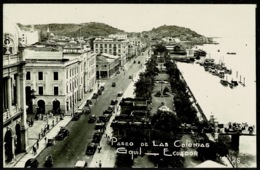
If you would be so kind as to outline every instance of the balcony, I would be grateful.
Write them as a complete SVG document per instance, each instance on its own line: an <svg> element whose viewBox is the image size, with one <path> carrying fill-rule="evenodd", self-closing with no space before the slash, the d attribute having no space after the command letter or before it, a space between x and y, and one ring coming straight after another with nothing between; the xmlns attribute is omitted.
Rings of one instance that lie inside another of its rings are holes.
<svg viewBox="0 0 260 170"><path fill-rule="evenodd" d="M24 61L21 59L23 58L16 55L3 55L3 67L7 67L11 65L16 65L20 64L20 62Z"/></svg>
<svg viewBox="0 0 260 170"><path fill-rule="evenodd" d="M17 106L12 106L11 110L9 112L9 110L4 112L3 115L3 122L4 126L11 122L13 120L19 117L22 113L22 109L17 108Z"/></svg>

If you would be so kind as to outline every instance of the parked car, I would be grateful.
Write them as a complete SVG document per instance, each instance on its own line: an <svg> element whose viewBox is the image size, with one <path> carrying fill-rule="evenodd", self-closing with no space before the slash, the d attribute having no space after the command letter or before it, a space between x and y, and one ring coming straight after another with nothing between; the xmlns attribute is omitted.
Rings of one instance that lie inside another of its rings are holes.
<svg viewBox="0 0 260 170"><path fill-rule="evenodd" d="M52 167L53 165L53 160L52 155L48 155L45 160L44 166L47 167Z"/></svg>
<svg viewBox="0 0 260 170"><path fill-rule="evenodd" d="M96 93L94 93L92 97L92 99L97 99L98 98L98 94Z"/></svg>
<svg viewBox="0 0 260 170"><path fill-rule="evenodd" d="M99 129L104 129L105 127L105 123L101 121L99 121L95 124L95 128L96 130Z"/></svg>
<svg viewBox="0 0 260 170"><path fill-rule="evenodd" d="M32 159L28 159L25 164L25 167L23 168L37 168L39 164L38 160L34 158L30 158Z"/></svg>
<svg viewBox="0 0 260 170"><path fill-rule="evenodd" d="M77 161L75 165L74 164L74 168L86 168L87 167L87 163L86 162L81 160L82 161Z"/></svg>
<svg viewBox="0 0 260 170"><path fill-rule="evenodd" d="M96 115L90 115L89 118L88 122L90 123L94 123L97 119Z"/></svg>
<svg viewBox="0 0 260 170"><path fill-rule="evenodd" d="M91 100L87 100L85 106L87 106L92 105L92 101Z"/></svg>
<svg viewBox="0 0 260 170"><path fill-rule="evenodd" d="M105 89L105 87L104 86L100 86L100 88L103 92Z"/></svg>
<svg viewBox="0 0 260 170"><path fill-rule="evenodd" d="M116 105L118 102L118 100L114 100L116 99L110 101L112 102L109 104L113 105Z"/></svg>
<svg viewBox="0 0 260 170"><path fill-rule="evenodd" d="M97 145L93 142L92 142L87 145L86 154L89 155L93 155L95 152L97 148Z"/></svg>
<svg viewBox="0 0 260 170"><path fill-rule="evenodd" d="M102 90L100 88L97 93L98 95L102 95Z"/></svg>
<svg viewBox="0 0 260 170"><path fill-rule="evenodd" d="M72 121L76 121L80 119L80 114L76 112L73 114Z"/></svg>
<svg viewBox="0 0 260 170"><path fill-rule="evenodd" d="M116 87L116 83L114 82L112 82L112 87Z"/></svg>
<svg viewBox="0 0 260 170"><path fill-rule="evenodd" d="M123 92L121 91L119 91L117 95L119 97L123 96Z"/></svg>
<svg viewBox="0 0 260 170"><path fill-rule="evenodd" d="M88 106L84 106L82 109L82 113L86 115L87 114L91 113L91 108Z"/></svg>
<svg viewBox="0 0 260 170"><path fill-rule="evenodd" d="M62 127L58 133L55 137L56 140L62 140L66 137L69 136L69 130L63 127Z"/></svg>
<svg viewBox="0 0 260 170"><path fill-rule="evenodd" d="M100 120L105 123L109 121L111 116L111 114L104 114L101 116L99 116L99 120Z"/></svg>
<svg viewBox="0 0 260 170"><path fill-rule="evenodd" d="M55 145L55 142L56 136L54 140L53 138L47 139L47 144L45 145L50 146Z"/></svg>
<svg viewBox="0 0 260 170"><path fill-rule="evenodd" d="M110 105L107 110L110 112L113 112L115 109L115 105Z"/></svg>
<svg viewBox="0 0 260 170"><path fill-rule="evenodd" d="M92 138L92 142L95 143L99 143L102 137L103 133L99 132L95 132Z"/></svg>

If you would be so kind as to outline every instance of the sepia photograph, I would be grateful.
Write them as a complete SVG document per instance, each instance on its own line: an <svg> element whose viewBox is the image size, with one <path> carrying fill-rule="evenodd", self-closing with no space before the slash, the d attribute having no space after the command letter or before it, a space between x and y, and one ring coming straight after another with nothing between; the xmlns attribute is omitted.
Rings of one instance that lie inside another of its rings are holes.
<svg viewBox="0 0 260 170"><path fill-rule="evenodd" d="M256 4L116 4L85 4L3 3L3 50L2 83L3 121L2 155L3 168L257 168L257 143L256 60Z"/></svg>

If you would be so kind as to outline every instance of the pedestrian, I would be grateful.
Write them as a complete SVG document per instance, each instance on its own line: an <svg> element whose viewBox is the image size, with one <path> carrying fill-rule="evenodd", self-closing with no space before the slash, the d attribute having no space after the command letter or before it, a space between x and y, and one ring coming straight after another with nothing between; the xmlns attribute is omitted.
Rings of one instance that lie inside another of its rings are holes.
<svg viewBox="0 0 260 170"><path fill-rule="evenodd" d="M103 167L102 166L102 163L100 159L99 164L99 168Z"/></svg>
<svg viewBox="0 0 260 170"><path fill-rule="evenodd" d="M37 139L36 148L39 149L39 139Z"/></svg>
<svg viewBox="0 0 260 170"><path fill-rule="evenodd" d="M33 154L36 155L37 153L36 147L34 145L33 147Z"/></svg>
<svg viewBox="0 0 260 170"><path fill-rule="evenodd" d="M99 144L98 148L98 152L99 154L102 148Z"/></svg>
<svg viewBox="0 0 260 170"><path fill-rule="evenodd" d="M45 139L45 143L47 144L47 137L43 138Z"/></svg>

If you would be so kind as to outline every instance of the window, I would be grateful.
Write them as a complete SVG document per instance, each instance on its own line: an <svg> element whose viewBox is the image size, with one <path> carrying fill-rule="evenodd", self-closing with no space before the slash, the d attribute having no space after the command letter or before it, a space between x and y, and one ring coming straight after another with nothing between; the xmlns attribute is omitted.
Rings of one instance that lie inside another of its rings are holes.
<svg viewBox="0 0 260 170"><path fill-rule="evenodd" d="M38 80L43 80L43 72L38 72Z"/></svg>
<svg viewBox="0 0 260 170"><path fill-rule="evenodd" d="M68 69L66 72L66 78L68 78Z"/></svg>
<svg viewBox="0 0 260 170"><path fill-rule="evenodd" d="M26 80L30 80L30 76L31 78L30 73L30 72L26 72Z"/></svg>
<svg viewBox="0 0 260 170"><path fill-rule="evenodd" d="M98 44L96 44L96 48L98 48Z"/></svg>
<svg viewBox="0 0 260 170"><path fill-rule="evenodd" d="M107 48L107 44L104 44L104 47Z"/></svg>
<svg viewBox="0 0 260 170"><path fill-rule="evenodd" d="M43 95L43 86L39 86L38 90L39 88L38 92L39 90L39 95Z"/></svg>
<svg viewBox="0 0 260 170"><path fill-rule="evenodd" d="M58 95L58 87L54 87L54 95Z"/></svg>
<svg viewBox="0 0 260 170"><path fill-rule="evenodd" d="M112 46L112 44L109 44L109 48L113 47Z"/></svg>
<svg viewBox="0 0 260 170"><path fill-rule="evenodd" d="M68 94L68 84L66 87L66 91Z"/></svg>
<svg viewBox="0 0 260 170"><path fill-rule="evenodd" d="M118 44L118 48L122 47L120 46L122 45Z"/></svg>
<svg viewBox="0 0 260 170"><path fill-rule="evenodd" d="M58 72L54 72L54 80L58 80Z"/></svg>

